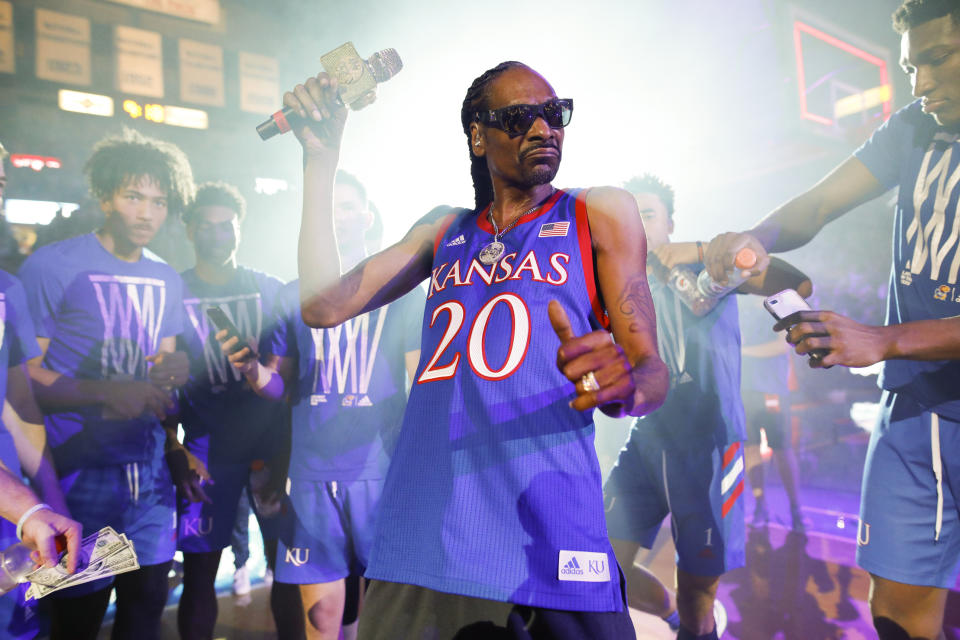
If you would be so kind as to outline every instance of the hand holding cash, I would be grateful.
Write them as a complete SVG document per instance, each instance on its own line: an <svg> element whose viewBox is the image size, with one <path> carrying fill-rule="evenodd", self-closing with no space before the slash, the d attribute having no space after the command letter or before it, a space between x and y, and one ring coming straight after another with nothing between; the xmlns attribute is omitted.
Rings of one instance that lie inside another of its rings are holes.
<svg viewBox="0 0 960 640"><path fill-rule="evenodd" d="M41 567L28 575L27 579L31 584L26 593L26 599L40 598L52 592L122 573L135 570L140 567L132 542L108 526L96 533L86 537L81 542L80 549L76 564L76 571L72 574L67 571L66 553L61 554L58 563L52 567Z"/></svg>

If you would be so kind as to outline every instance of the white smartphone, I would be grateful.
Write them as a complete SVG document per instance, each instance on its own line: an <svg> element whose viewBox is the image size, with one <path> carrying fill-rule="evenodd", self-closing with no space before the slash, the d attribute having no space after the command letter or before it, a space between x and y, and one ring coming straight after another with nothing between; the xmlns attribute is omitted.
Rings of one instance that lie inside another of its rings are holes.
<svg viewBox="0 0 960 640"><path fill-rule="evenodd" d="M763 304L765 309L777 320L782 320L797 312L811 309L805 300L793 289L786 289L766 298Z"/></svg>
<svg viewBox="0 0 960 640"><path fill-rule="evenodd" d="M811 308L805 300L793 289L786 289L764 299L763 307L777 320L783 320L798 312L802 311L811 310ZM820 349L809 352L808 355L811 360L820 360L829 352L825 350Z"/></svg>

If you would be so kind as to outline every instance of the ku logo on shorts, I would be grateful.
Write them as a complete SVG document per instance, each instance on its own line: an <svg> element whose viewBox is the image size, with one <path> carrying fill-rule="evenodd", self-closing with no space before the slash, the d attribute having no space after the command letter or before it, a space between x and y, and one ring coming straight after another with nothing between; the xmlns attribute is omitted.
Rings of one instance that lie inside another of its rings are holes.
<svg viewBox="0 0 960 640"><path fill-rule="evenodd" d="M290 548L286 550L285 557L285 562L300 567L306 564L309 560L310 548Z"/></svg>

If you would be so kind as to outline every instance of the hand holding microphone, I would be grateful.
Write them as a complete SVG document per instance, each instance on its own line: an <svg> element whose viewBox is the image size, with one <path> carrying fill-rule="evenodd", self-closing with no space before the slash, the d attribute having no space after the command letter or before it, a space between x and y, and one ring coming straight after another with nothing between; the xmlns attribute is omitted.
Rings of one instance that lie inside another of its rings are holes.
<svg viewBox="0 0 960 640"><path fill-rule="evenodd" d="M284 95L284 107L258 126L256 130L263 140L290 130L305 123L317 123L327 120L340 125L331 130L329 126L324 127L325 133L339 136L345 116L345 104L356 111L374 102L376 84L388 80L402 69L402 62L394 49L386 49L376 53L366 60L360 58L352 44L348 42L320 58L326 72L322 72Z"/></svg>

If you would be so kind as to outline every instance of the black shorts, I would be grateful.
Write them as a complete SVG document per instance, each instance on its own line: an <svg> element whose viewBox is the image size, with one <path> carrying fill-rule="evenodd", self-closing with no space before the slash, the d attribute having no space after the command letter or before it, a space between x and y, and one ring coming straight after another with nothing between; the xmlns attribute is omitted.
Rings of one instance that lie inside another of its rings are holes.
<svg viewBox="0 0 960 640"><path fill-rule="evenodd" d="M373 580L368 587L359 621L358 640L479 640L629 640L637 638L626 604L620 612L585 612L539 608L445 593L413 585Z"/></svg>
<svg viewBox="0 0 960 640"><path fill-rule="evenodd" d="M761 428L766 432L768 446L772 449L779 450L785 450L791 448L791 439L789 431L789 409L788 396L754 391L743 391L742 395L746 418L747 431L749 444L760 444L761 440L760 432Z"/></svg>

